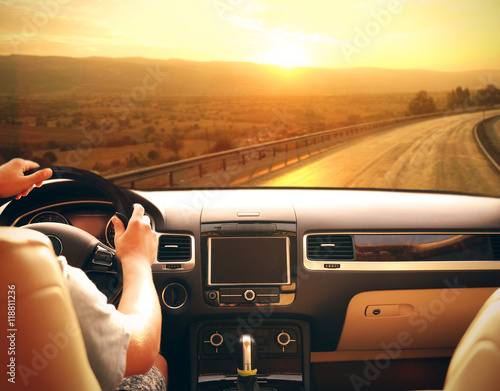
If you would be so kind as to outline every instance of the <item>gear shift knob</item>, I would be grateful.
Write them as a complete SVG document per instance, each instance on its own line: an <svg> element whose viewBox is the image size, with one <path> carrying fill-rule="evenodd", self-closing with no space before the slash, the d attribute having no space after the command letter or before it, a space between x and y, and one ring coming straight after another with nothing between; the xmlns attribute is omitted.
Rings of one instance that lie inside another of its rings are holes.
<svg viewBox="0 0 500 391"><path fill-rule="evenodd" d="M247 375L252 374L256 374L256 359L257 353L256 344L254 339L252 335L248 334L242 334L239 339L236 351L237 355L237 359L238 373L246 374Z"/></svg>
<svg viewBox="0 0 500 391"><path fill-rule="evenodd" d="M244 334L240 336L236 349L237 359L237 371L238 375L237 382L237 391L260 391L257 379L256 358L257 354L256 343L252 335L248 334Z"/></svg>

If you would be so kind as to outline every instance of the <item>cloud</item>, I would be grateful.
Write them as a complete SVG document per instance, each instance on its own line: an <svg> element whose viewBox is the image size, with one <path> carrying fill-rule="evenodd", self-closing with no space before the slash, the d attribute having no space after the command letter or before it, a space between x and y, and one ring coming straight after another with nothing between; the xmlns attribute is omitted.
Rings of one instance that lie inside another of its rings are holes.
<svg viewBox="0 0 500 391"><path fill-rule="evenodd" d="M223 20L231 23L239 28L257 32L257 36L269 42L291 40L299 42L307 42L314 43L318 42L334 44L338 44L339 40L321 34L317 32L311 33L303 33L296 31L292 31L286 28L279 26L272 26L273 23L266 17L271 8L261 2L253 2L249 5L243 0L241 7L236 7L232 9L228 9L223 16Z"/></svg>

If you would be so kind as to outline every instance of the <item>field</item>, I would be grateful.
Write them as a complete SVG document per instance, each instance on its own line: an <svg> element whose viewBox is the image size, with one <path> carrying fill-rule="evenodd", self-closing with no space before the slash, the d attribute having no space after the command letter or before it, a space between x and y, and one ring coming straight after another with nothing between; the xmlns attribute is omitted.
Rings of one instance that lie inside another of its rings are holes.
<svg viewBox="0 0 500 391"><path fill-rule="evenodd" d="M68 165L95 171L105 175L187 158L345 126L404 116L413 94L388 94L309 96L257 96L205 97L201 96L177 97L150 97L146 100L138 102L119 95L95 96L32 96L28 98L16 98L0 97L0 162L16 156L32 159L44 165ZM446 94L434 93L439 109L444 109Z"/></svg>

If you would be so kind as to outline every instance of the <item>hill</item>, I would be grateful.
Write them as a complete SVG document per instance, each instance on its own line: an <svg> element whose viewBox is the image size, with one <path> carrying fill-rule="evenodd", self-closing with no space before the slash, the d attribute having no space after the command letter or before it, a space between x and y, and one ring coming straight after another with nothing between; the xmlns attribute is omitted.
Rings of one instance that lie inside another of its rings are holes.
<svg viewBox="0 0 500 391"><path fill-rule="evenodd" d="M443 72L423 70L398 70L371 68L340 69L300 68L285 70L280 67L250 63L228 62L197 62L174 59L166 60L158 60L139 58L106 58L100 57L78 58L9 55L0 57L0 94L26 96L44 94L84 95L98 93L130 93L134 88L143 86L154 87L154 93L158 95L176 95L217 96L273 94L324 95L416 92L423 89L429 91L449 91L460 85L472 89L481 88L495 80L500 80L500 70L484 70L461 72Z"/></svg>

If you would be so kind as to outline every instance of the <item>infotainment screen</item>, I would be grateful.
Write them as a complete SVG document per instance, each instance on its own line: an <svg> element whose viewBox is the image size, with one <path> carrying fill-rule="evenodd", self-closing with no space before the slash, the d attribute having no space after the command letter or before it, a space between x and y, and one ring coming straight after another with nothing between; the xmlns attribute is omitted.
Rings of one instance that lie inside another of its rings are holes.
<svg viewBox="0 0 500 391"><path fill-rule="evenodd" d="M285 237L230 237L220 238L208 238L208 284L212 286L225 285L285 285L290 283L289 239Z"/></svg>

